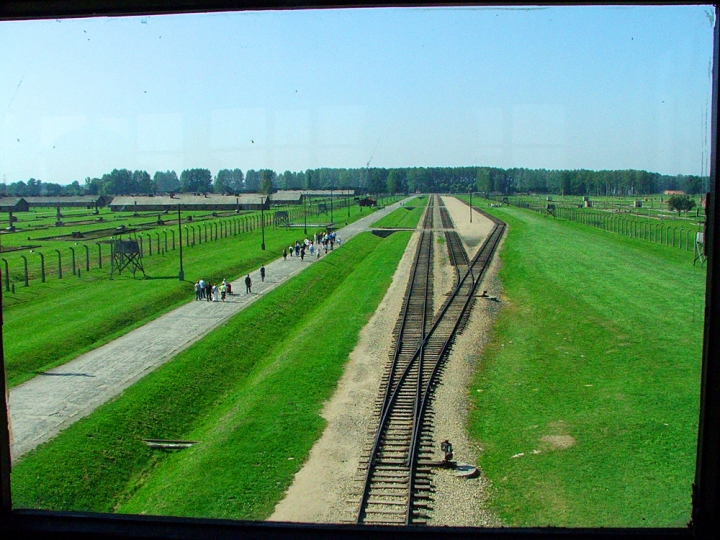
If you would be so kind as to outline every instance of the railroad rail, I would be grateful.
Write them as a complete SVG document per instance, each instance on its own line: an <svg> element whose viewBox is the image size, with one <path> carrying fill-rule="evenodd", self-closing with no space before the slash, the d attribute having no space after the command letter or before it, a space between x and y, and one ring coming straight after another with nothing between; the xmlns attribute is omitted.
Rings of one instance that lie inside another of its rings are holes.
<svg viewBox="0 0 720 540"><path fill-rule="evenodd" d="M458 232L454 230L450 231L446 230L445 235L446 243L448 250L451 265L454 267L456 283L459 282L461 275L461 266L466 267L469 265L469 258Z"/></svg>
<svg viewBox="0 0 720 540"><path fill-rule="evenodd" d="M434 225L434 217L435 195L430 195L428 201L427 209L425 215L423 223L423 229L432 229Z"/></svg>
<svg viewBox="0 0 720 540"><path fill-rule="evenodd" d="M376 404L376 413L379 419L371 447L367 449L361 464L362 487L355 517L356 523L392 525L423 524L429 520L432 500L432 468L438 464L431 461L434 451L432 432L432 395L455 336L464 328L475 298L475 290L491 261L506 225L489 215L494 223L493 230L456 284L454 289L430 325L428 320L433 316L431 283L422 283L424 279L431 282L433 235L428 231L422 232L400 316L395 331L395 349L383 380L385 391ZM429 202L425 225L433 199L433 195ZM444 205L440 201L441 215Z"/></svg>
<svg viewBox="0 0 720 540"><path fill-rule="evenodd" d="M441 197L439 200L440 202L439 206L442 228L447 229L454 229L454 224L450 215Z"/></svg>

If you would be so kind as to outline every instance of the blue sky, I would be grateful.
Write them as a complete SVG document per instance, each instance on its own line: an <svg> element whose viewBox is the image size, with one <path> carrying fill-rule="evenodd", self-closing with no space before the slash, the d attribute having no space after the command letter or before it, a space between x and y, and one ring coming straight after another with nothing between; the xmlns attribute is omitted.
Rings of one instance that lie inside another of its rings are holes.
<svg viewBox="0 0 720 540"><path fill-rule="evenodd" d="M0 177L9 182L34 178L62 184L100 175L115 168L161 170L206 167L215 174L221 168L296 170L318 167L383 167L479 165L540 168L643 169L669 174L707 174L713 23L712 8L705 6L566 7L536 9L468 8L446 9L382 9L258 12L0 23Z"/></svg>

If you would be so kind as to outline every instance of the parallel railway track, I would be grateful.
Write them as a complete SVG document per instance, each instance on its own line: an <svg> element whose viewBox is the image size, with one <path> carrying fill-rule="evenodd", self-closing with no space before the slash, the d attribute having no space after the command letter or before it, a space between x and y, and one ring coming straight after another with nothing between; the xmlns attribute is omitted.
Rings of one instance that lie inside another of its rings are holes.
<svg viewBox="0 0 720 540"><path fill-rule="evenodd" d="M376 414L379 420L372 444L367 450L361 464L362 487L355 517L356 523L393 525L422 524L429 520L432 502L432 460L434 445L432 434L432 395L455 336L464 327L474 301L475 291L487 268L504 231L505 224L491 217L496 225L473 260L469 261L458 236L454 233L462 252L447 245L457 270L464 263L466 270L457 279L454 290L444 303L437 316L432 320L432 260L433 236L431 231L423 230L418 246L400 317L395 328L395 348L383 379L385 391L376 404ZM432 226L433 203L436 196L431 196L423 225L426 230ZM441 200L440 208L444 229L446 224L443 214L449 216Z"/></svg>

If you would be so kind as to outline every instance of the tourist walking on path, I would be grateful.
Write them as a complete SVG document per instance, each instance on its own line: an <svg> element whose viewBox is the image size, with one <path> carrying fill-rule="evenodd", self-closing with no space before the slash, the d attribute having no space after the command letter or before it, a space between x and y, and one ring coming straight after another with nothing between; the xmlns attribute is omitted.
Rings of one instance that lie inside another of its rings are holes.
<svg viewBox="0 0 720 540"><path fill-rule="evenodd" d="M285 262L287 259L287 251L284 247L283 252L283 258Z"/></svg>
<svg viewBox="0 0 720 540"><path fill-rule="evenodd" d="M224 281L223 283L220 287L220 291L221 301L224 302L225 302L226 296L226 285Z"/></svg>
<svg viewBox="0 0 720 540"><path fill-rule="evenodd" d="M200 300L201 299L205 298L205 287L206 285L204 279L201 278L199 281L200 296Z"/></svg>
<svg viewBox="0 0 720 540"><path fill-rule="evenodd" d="M195 297L196 301L201 299L200 291L200 287L199 282L196 282L194 285Z"/></svg>
<svg viewBox="0 0 720 540"><path fill-rule="evenodd" d="M212 286L210 282L207 282L205 288L205 297L208 302L209 302L213 299L211 297L212 293Z"/></svg>
<svg viewBox="0 0 720 540"><path fill-rule="evenodd" d="M266 271L264 265L261 265L260 271L261 281L264 282Z"/></svg>
<svg viewBox="0 0 720 540"><path fill-rule="evenodd" d="M245 279L246 290L246 294L250 294L251 292L251 286L252 282L249 274L248 274Z"/></svg>

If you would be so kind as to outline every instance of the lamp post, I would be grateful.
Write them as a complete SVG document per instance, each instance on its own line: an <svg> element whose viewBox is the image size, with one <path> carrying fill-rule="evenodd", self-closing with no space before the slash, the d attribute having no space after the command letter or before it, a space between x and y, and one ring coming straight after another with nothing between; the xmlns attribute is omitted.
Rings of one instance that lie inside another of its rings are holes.
<svg viewBox="0 0 720 540"><path fill-rule="evenodd" d="M307 210L306 201L307 193L303 198L303 203L304 223L304 234L307 235Z"/></svg>
<svg viewBox="0 0 720 540"><path fill-rule="evenodd" d="M349 193L349 189L346 189L346 193L345 191L346 196L347 214L348 220L350 217L350 212Z"/></svg>
<svg viewBox="0 0 720 540"><path fill-rule="evenodd" d="M178 217L178 223L179 245L179 273L178 275L179 281L184 281L183 259L182 248L182 232L181 221L180 206L178 203L177 207Z"/></svg>
<svg viewBox="0 0 720 540"><path fill-rule="evenodd" d="M260 197L261 201L261 224L262 238L261 249L264 250L266 249L265 243L264 232L264 201L267 197Z"/></svg>
<svg viewBox="0 0 720 540"><path fill-rule="evenodd" d="M474 192L470 191L470 223L472 223L473 219L472 201L472 197L473 193Z"/></svg>
<svg viewBox="0 0 720 540"><path fill-rule="evenodd" d="M330 213L331 225L334 221L333 220L333 189L331 189L330 192L330 207L331 205Z"/></svg>

